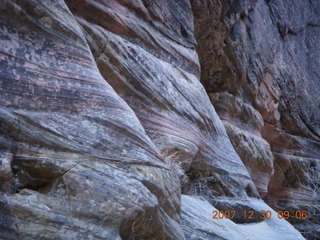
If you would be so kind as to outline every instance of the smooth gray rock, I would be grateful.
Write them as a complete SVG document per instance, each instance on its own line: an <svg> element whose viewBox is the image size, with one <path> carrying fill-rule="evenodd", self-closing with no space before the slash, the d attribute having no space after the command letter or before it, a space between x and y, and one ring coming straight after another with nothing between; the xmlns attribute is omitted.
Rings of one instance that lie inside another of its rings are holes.
<svg viewBox="0 0 320 240"><path fill-rule="evenodd" d="M304 239L302 235L286 221L283 219L278 219L277 213L261 200L253 199L248 199L250 206L258 211L271 211L273 215L270 219L266 219L259 223L237 224L228 219L212 219L213 213L211 212L218 210L207 201L201 197L182 195L182 224L186 239L195 239L204 240L208 239L221 240L231 240L235 239L254 240L268 240L281 239L285 240L300 239ZM231 199L233 205L238 204L244 204L240 201L236 202L237 201Z"/></svg>

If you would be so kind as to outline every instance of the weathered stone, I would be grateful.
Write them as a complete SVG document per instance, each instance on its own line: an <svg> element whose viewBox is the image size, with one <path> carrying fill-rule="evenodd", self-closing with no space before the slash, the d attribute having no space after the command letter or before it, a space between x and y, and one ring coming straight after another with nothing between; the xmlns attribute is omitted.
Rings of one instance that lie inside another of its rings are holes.
<svg viewBox="0 0 320 240"><path fill-rule="evenodd" d="M292 202L304 203L295 207L295 211L308 209L312 212L319 208L319 191L311 190L313 186L318 184L319 180L314 174L317 168L320 157L320 117L319 113L320 101L318 96L319 86L319 51L318 44L320 20L318 12L320 8L319 1L267 1L261 0L239 1L212 0L208 1L195 1L191 1L195 18L195 36L198 41L197 50L199 54L201 65L201 79L219 115L226 123L228 134L239 155L246 166L256 185L262 197L276 209L292 208ZM305 236L314 239L318 235L319 227L305 231ZM305 225L313 221L317 218L315 213L305 224L302 220L295 221L290 219L294 224ZM310 163L308 159L313 159L313 167L304 167ZM267 169L257 163L268 163ZM253 162L262 167L252 167ZM270 157L269 145L274 157ZM272 171L274 165L274 175L271 177ZM297 161L292 159L301 159Z"/></svg>
<svg viewBox="0 0 320 240"><path fill-rule="evenodd" d="M142 1L115 1L108 3L102 8L92 2L86 7L95 9L105 15L116 12L118 16L114 20L112 25L100 21L101 17L97 15L88 15L80 1L67 1L71 11L75 13L79 22L89 34L87 38L92 50L101 73L123 99L127 102L137 115L150 137L169 163L179 164L187 175L195 176L194 172L201 173L195 178L189 177L187 185L197 189L200 181L205 181L219 171L221 180L218 184L225 188L232 196L247 197L245 189L247 185L252 183L244 166L232 146L223 126L198 78L199 66L193 34L193 22L190 4L186 0L175 2L162 0L159 5L151 4L146 4ZM209 186L204 194L225 195L225 191L212 191ZM155 11L159 17L155 19L151 15ZM116 29L124 28L123 32L116 32ZM225 163L229 163L229 169L224 168ZM142 8L144 13L142 18L141 14ZM237 171L237 176L231 173ZM132 14L131 19L126 16Z"/></svg>
<svg viewBox="0 0 320 240"><path fill-rule="evenodd" d="M4 0L0 4L0 239L250 239L304 239L287 221L276 218L276 214L262 199L266 200L273 208L292 211L309 209L309 218L305 220L289 219L309 240L317 237L319 202L319 100L318 96L320 75L317 42L319 34L319 16L315 10L320 9L319 3L312 1L249 0L243 1L211 0L156 0L78 0L13 1ZM237 215L238 219L213 222L211 211L216 210L255 211L253 220ZM261 220L261 210L270 210L275 216L271 219Z"/></svg>
<svg viewBox="0 0 320 240"><path fill-rule="evenodd" d="M1 227L7 231L0 231L0 238L13 239L18 235L20 239L108 239L135 238L184 239L179 222L180 197L180 185L178 177L168 166L146 133L133 111L114 91L100 74L86 40L82 29L63 1L49 1L45 2L31 1L1 1L0 6L1 53L0 124L0 143L5 155L1 151L2 175L6 183L11 176L11 189L5 193L1 191ZM8 168L8 156L12 156L11 163L12 174Z"/></svg>
<svg viewBox="0 0 320 240"><path fill-rule="evenodd" d="M259 223L243 224L237 224L229 219L221 218L223 219L212 219L213 215L213 211L218 210L204 199L199 197L182 195L182 224L186 239L194 239L205 240L209 239L226 240L240 239L251 240L263 240L285 239L289 240L296 239L304 239L299 232L290 225L286 220L273 217L270 219L266 219ZM245 204L258 211L271 211L273 216L278 214L261 200L251 199ZM244 203L232 201L233 206L242 204Z"/></svg>
<svg viewBox="0 0 320 240"><path fill-rule="evenodd" d="M225 121L224 125L227 131L231 141L237 152L240 157L245 165L257 188L262 198L266 196L268 192L268 187L270 179L274 172L273 160L273 156L271 151L270 146L265 140L258 136L247 131L241 129Z"/></svg>

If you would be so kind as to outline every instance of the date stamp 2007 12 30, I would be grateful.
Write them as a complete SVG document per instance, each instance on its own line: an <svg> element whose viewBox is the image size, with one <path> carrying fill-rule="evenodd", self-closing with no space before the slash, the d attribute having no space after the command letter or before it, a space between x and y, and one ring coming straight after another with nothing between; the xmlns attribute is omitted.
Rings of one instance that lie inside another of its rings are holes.
<svg viewBox="0 0 320 240"><path fill-rule="evenodd" d="M220 211L216 210L212 212L213 214L213 219L234 219L238 218L249 219L254 219L254 215L255 211L251 211L253 210L238 212L240 211ZM279 219L287 219L291 218L300 219L306 219L308 218L308 214L307 210L301 211L295 211L293 214L291 211L291 213L287 210L283 211L278 211L276 215ZM259 211L259 218L263 220L264 219L271 219L273 215L271 211Z"/></svg>

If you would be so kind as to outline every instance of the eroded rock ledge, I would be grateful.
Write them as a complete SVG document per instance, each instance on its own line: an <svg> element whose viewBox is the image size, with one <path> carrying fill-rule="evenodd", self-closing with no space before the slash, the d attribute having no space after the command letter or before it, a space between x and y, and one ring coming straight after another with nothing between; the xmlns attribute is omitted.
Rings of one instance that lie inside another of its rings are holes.
<svg viewBox="0 0 320 240"><path fill-rule="evenodd" d="M4 0L0 4L0 238L9 239L240 239L304 239L287 221L278 219L253 221L246 225L239 223L248 221L212 220L212 211L231 209L272 210L262 199L278 210L285 199L285 207L295 209L305 207L315 211L319 206L311 203L320 197L310 188L317 190L319 149L319 113L313 108L303 109L315 95L319 86L316 78L318 69L306 61L295 73L292 68L300 55L291 49L305 44L301 51L316 62L320 60L302 50L316 47L312 43L317 35L313 31L297 40L309 27L318 25L316 15L306 19L283 19L279 17L286 7L276 1L243 1L239 4L221 1L118 0L106 1L79 0L11 1ZM301 86L307 90L298 100L289 94L299 94ZM265 40L258 36L264 32L275 35ZM288 26L287 35L280 34L281 25ZM308 228L299 221L298 226L302 232ZM291 43L288 38L291 32L295 33ZM308 198L300 197L303 188ZM320 7L311 2L309 8ZM297 207L290 204L299 199ZM297 80L303 77L302 83Z"/></svg>

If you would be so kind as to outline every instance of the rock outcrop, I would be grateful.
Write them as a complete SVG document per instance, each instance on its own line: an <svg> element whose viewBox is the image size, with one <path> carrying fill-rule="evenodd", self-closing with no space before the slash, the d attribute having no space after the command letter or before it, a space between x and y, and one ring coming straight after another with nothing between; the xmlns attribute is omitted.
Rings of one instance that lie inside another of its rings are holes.
<svg viewBox="0 0 320 240"><path fill-rule="evenodd" d="M276 0L228 1L221 0L201 1L193 0L192 4L195 15L195 35L198 42L197 48L202 68L201 79L217 112L223 121L234 147L247 168L261 196L275 209L295 211L308 210L311 217L305 221L294 219L289 220L311 239L316 239L319 233L320 190L319 186L320 132L320 101L318 94L320 86L319 77L319 49L316 41L320 36L319 1L280 1Z"/></svg>
<svg viewBox="0 0 320 240"><path fill-rule="evenodd" d="M180 186L179 179L166 163L155 146L146 133L132 109L120 98L100 73L86 40L83 30L63 1L49 1L45 2L33 1L1 1L1 115L1 174L5 179L1 183L1 205L5 210L1 210L1 238L8 239L118 239L132 237L143 239L157 238L164 239L184 239L179 218L180 201Z"/></svg>
<svg viewBox="0 0 320 240"><path fill-rule="evenodd" d="M313 8L320 10L318 2L300 3L296 1L289 7L282 2L274 1L166 0L78 0L15 1L3 0L0 6L0 239L240 239L303 239L300 233L284 219L278 219L275 212L264 201L275 209L309 210L310 218L304 221L291 221L309 238L315 237L319 203L319 99L316 92L320 89L316 39L318 32L319 17ZM212 220L212 212L216 210L254 210L256 218L251 221L245 218ZM261 210L274 212L273 219L259 220ZM291 18L292 13L304 4L307 10Z"/></svg>

